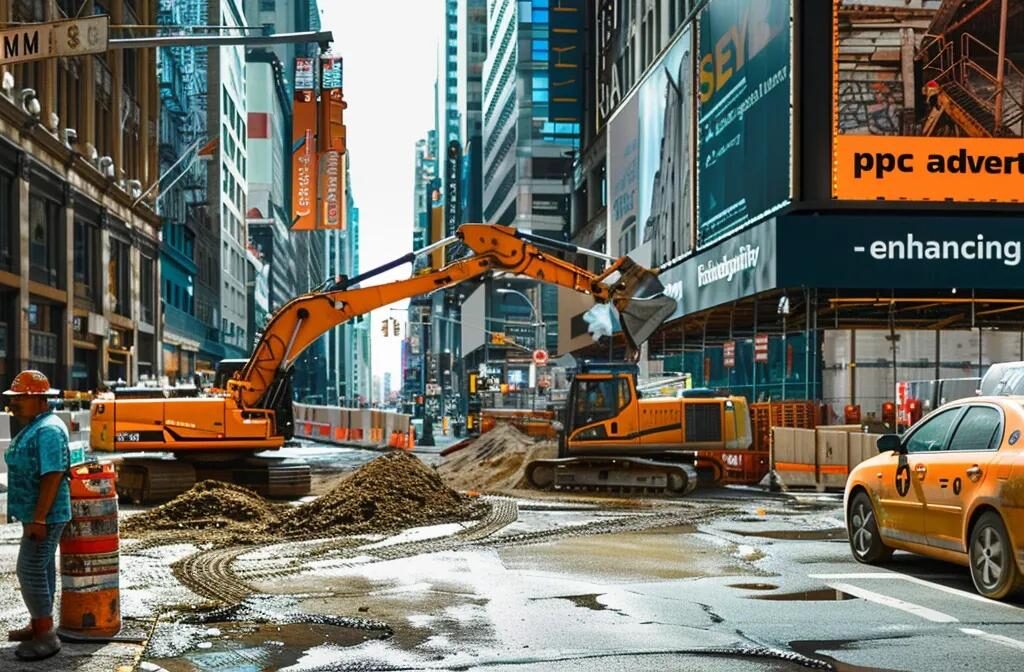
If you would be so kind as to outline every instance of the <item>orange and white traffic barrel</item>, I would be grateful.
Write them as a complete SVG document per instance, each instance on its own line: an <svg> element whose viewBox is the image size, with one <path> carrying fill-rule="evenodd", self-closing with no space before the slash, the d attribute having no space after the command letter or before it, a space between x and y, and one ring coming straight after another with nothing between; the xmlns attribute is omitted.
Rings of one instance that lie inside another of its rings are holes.
<svg viewBox="0 0 1024 672"><path fill-rule="evenodd" d="M92 463L71 468L70 490L72 503L72 519L66 527L61 543L61 568L60 632L77 638L88 637L102 638L116 635L120 630L118 498L116 491L116 471L111 463Z"/></svg>

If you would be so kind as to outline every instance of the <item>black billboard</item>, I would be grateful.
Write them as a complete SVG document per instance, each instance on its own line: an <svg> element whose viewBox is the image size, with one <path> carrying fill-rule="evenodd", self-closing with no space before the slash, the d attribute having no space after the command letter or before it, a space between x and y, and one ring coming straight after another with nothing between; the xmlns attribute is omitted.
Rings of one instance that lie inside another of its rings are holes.
<svg viewBox="0 0 1024 672"><path fill-rule="evenodd" d="M1024 234L1019 217L980 217L886 216L873 214L864 216L847 215L780 218L780 232L778 269L780 286L811 286L835 288L858 288L935 289L942 288L1015 289L1024 288L1022 261Z"/></svg>
<svg viewBox="0 0 1024 672"><path fill-rule="evenodd" d="M699 46L697 135L698 247L710 244L749 222L774 212L791 198L791 4L789 0L712 0L701 12L697 21Z"/></svg>

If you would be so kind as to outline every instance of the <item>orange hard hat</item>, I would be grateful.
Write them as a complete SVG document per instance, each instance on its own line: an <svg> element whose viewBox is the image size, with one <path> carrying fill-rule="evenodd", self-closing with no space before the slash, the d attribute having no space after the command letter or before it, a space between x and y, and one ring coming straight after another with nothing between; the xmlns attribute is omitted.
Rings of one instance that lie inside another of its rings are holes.
<svg viewBox="0 0 1024 672"><path fill-rule="evenodd" d="M14 379L9 390L5 391L2 395L9 396L36 395L53 396L58 394L58 390L51 388L47 377L41 372L37 370L24 370L17 375Z"/></svg>

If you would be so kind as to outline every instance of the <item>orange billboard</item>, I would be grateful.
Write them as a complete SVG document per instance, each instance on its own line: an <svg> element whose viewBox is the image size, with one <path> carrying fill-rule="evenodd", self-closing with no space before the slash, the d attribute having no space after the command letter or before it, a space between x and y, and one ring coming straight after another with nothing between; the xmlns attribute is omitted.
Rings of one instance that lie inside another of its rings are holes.
<svg viewBox="0 0 1024 672"><path fill-rule="evenodd" d="M342 153L346 152L346 130L344 125L343 112L347 107L347 103L343 100L343 60L339 57L321 56L321 86L322 90L320 116L320 151L334 151Z"/></svg>
<svg viewBox="0 0 1024 672"><path fill-rule="evenodd" d="M861 200L959 201L972 202L1024 202L1024 143L988 138L959 138L893 137L882 139L872 136L840 135L835 138L834 195L838 199Z"/></svg>
<svg viewBox="0 0 1024 672"><path fill-rule="evenodd" d="M292 230L314 230L317 225L317 209L318 193L317 174L319 159L317 149L316 133L317 125L317 106L313 65L315 59L305 58L296 58L295 73L295 91L293 103L292 149Z"/></svg>
<svg viewBox="0 0 1024 672"><path fill-rule="evenodd" d="M833 196L837 199L982 202L1022 202L1024 195L1024 95L1019 84L1024 78L1024 34L1018 28L1024 9L1024 0L972 3L935 2L895 12L891 0L833 0L834 15Z"/></svg>

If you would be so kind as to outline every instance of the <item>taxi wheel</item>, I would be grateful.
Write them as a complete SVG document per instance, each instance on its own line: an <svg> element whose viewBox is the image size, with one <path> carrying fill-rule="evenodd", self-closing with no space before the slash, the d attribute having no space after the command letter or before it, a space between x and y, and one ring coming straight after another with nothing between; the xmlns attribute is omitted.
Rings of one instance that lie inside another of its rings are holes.
<svg viewBox="0 0 1024 672"><path fill-rule="evenodd" d="M983 596L993 599L1001 599L1024 587L1024 580L1014 557L1010 539L1001 517L993 511L988 511L980 517L971 532L969 550L969 556L972 579L977 591Z"/></svg>
<svg viewBox="0 0 1024 672"><path fill-rule="evenodd" d="M851 502L848 517L848 534L851 550L856 560L863 563L872 564L889 559L894 551L882 542L871 502L869 496L862 491L856 494Z"/></svg>

